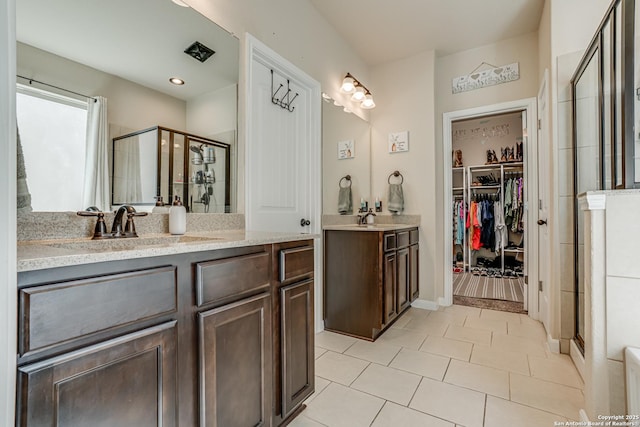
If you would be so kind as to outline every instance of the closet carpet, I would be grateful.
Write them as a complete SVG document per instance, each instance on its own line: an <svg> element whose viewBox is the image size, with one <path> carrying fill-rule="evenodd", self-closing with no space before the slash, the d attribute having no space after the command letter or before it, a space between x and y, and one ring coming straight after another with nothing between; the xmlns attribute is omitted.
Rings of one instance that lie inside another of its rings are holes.
<svg viewBox="0 0 640 427"><path fill-rule="evenodd" d="M464 273L454 273L453 288L453 295L457 296L498 300L511 301L520 303L524 303L524 279L521 277L511 277L493 278L485 276L477 276L466 272Z"/></svg>

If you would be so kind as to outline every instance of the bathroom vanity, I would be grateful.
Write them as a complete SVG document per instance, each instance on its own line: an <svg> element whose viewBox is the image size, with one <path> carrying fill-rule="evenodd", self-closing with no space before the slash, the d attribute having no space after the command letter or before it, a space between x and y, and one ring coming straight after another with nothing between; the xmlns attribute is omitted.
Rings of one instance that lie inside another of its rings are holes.
<svg viewBox="0 0 640 427"><path fill-rule="evenodd" d="M19 245L17 420L19 426L63 425L68 426L276 426L289 421L303 409L302 403L314 390L314 270L313 235L238 232L201 236L184 236L163 242L164 235L155 241L127 239L129 246L105 250L105 242L31 242Z"/></svg>
<svg viewBox="0 0 640 427"><path fill-rule="evenodd" d="M325 329L373 341L418 297L418 275L419 235L417 226L390 224L381 224L371 226L351 225L328 226L324 228L324 311Z"/></svg>

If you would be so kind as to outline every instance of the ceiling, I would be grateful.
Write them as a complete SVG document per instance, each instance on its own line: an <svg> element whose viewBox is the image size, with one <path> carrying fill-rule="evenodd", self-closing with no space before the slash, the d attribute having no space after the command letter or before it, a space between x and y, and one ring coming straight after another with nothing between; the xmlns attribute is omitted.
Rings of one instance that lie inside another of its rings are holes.
<svg viewBox="0 0 640 427"><path fill-rule="evenodd" d="M21 42L120 77L184 100L237 83L238 78L239 40L191 8L180 7L168 0L16 0L16 38ZM182 52L196 40L217 52L203 64ZM186 81L185 86L176 86L169 83L168 78L176 76ZM38 75L26 75L30 78L38 80ZM30 70L21 70L24 74Z"/></svg>
<svg viewBox="0 0 640 427"><path fill-rule="evenodd" d="M434 50L439 57L537 31L545 0L347 0L309 0L314 6L368 65L375 65L408 57L423 51Z"/></svg>

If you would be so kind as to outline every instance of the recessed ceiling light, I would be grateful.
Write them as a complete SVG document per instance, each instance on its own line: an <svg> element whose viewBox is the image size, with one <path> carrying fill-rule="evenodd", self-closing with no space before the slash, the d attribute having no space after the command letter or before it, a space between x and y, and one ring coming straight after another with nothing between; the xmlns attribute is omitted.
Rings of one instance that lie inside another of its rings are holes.
<svg viewBox="0 0 640 427"><path fill-rule="evenodd" d="M176 85L183 85L185 84L184 80L181 79L176 77L172 77L168 80L173 84Z"/></svg>
<svg viewBox="0 0 640 427"><path fill-rule="evenodd" d="M172 0L173 3L182 7L189 7L189 5L180 0Z"/></svg>

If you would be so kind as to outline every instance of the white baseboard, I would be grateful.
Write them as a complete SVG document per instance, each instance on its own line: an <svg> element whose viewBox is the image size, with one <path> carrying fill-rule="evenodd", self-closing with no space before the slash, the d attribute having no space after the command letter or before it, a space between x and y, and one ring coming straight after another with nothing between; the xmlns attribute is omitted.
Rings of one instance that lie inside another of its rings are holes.
<svg viewBox="0 0 640 427"><path fill-rule="evenodd" d="M547 343L549 347L551 352L559 354L560 352L560 341L557 339L552 338L550 334L547 334Z"/></svg>
<svg viewBox="0 0 640 427"><path fill-rule="evenodd" d="M324 331L325 327L324 324L324 320L323 320L316 322L315 333L318 333Z"/></svg>
<svg viewBox="0 0 640 427"><path fill-rule="evenodd" d="M577 346L577 345L573 339L570 342L570 356L584 382L585 374L585 362L584 357Z"/></svg>
<svg viewBox="0 0 640 427"><path fill-rule="evenodd" d="M447 298L443 297L440 297L438 300L438 302L439 306L446 307L451 306L452 304L452 302L447 302Z"/></svg>
<svg viewBox="0 0 640 427"><path fill-rule="evenodd" d="M430 310L435 311L437 311L439 307L439 304L435 302L427 300L420 299L416 299L411 305L413 307L417 308Z"/></svg>

